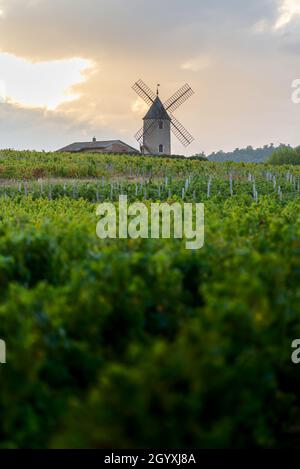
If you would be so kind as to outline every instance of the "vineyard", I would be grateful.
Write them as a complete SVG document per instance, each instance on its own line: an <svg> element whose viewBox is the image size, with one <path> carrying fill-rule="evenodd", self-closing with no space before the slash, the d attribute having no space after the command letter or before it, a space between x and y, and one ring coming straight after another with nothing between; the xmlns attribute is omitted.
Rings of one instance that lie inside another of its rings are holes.
<svg viewBox="0 0 300 469"><path fill-rule="evenodd" d="M259 196L272 195L282 200L297 197L300 191L300 171L291 166L277 167L265 165L224 163L224 164L182 160L150 157L145 158L124 156L56 154L4 151L0 155L0 196L13 198L22 195L38 198L54 199L64 197L76 199L82 198L91 202L98 202L106 200L117 201L120 194L126 194L130 200L164 200L174 198L189 201L202 201L212 198L222 200L234 196L252 196L257 203Z"/></svg>
<svg viewBox="0 0 300 469"><path fill-rule="evenodd" d="M300 446L300 372L291 361L291 342L300 336L300 167L192 161L167 158L112 155L66 154L0 151L0 337L7 343L7 363L0 366L1 385L0 390L0 448L132 448L149 447L182 448L266 448ZM116 202L122 193L131 200L205 203L205 247L198 251L188 251L180 239L99 240L96 235L96 206L103 201Z"/></svg>

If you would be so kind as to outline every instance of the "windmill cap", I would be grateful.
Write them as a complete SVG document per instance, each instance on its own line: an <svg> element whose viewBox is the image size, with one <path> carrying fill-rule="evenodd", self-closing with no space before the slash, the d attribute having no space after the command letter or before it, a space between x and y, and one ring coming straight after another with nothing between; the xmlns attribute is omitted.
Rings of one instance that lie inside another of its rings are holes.
<svg viewBox="0 0 300 469"><path fill-rule="evenodd" d="M157 96L143 120L152 120L156 119L161 120L167 120L172 121L159 97Z"/></svg>

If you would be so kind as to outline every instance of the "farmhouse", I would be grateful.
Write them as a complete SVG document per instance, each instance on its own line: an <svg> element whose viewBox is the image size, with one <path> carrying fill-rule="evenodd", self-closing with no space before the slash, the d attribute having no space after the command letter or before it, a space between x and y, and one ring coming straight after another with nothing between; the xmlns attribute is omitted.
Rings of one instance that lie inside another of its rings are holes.
<svg viewBox="0 0 300 469"><path fill-rule="evenodd" d="M87 152L92 153L98 152L99 153L118 153L137 154L141 153L138 150L125 143L120 140L97 141L95 136L91 142L81 142L73 143L56 151L58 152L85 153Z"/></svg>

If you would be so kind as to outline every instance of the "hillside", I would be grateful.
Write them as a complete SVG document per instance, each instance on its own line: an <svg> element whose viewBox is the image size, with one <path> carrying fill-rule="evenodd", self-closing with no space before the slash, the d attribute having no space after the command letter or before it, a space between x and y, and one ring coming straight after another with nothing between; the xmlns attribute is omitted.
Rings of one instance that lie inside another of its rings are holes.
<svg viewBox="0 0 300 469"><path fill-rule="evenodd" d="M259 163L266 162L273 153L279 149L290 148L290 147L282 144L276 147L272 144L270 145L266 145L262 148L257 148L255 149L251 146L241 149L237 148L232 152L227 152L220 151L215 153L215 152L207 156L210 161L217 162L224 162L228 161L237 162Z"/></svg>

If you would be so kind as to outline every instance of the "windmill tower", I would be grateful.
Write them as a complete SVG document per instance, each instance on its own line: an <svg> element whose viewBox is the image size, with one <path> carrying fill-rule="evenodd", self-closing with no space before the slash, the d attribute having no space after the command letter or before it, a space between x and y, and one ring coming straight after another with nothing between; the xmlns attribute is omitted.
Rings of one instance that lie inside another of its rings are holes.
<svg viewBox="0 0 300 469"><path fill-rule="evenodd" d="M171 114L182 104L194 93L188 84L185 85L179 90L163 104L159 96L159 86L158 84L156 95L141 79L132 86L134 90L150 107L144 118L144 125L135 136L141 147L143 154L160 154L171 155L171 130L182 144L186 147L195 140L176 118Z"/></svg>

